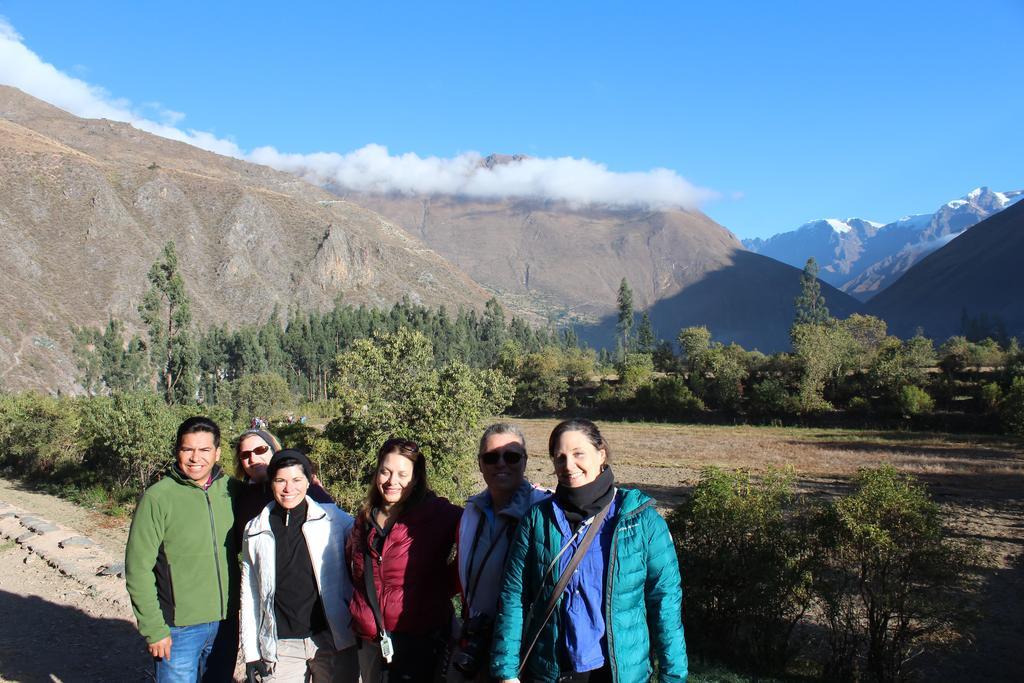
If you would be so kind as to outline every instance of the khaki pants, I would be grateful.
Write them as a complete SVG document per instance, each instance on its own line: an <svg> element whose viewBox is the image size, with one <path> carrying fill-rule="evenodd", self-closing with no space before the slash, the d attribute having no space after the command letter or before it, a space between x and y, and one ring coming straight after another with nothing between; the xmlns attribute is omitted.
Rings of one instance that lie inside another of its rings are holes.
<svg viewBox="0 0 1024 683"><path fill-rule="evenodd" d="M335 650L330 632L324 632L305 639L278 639L277 644L277 660L272 675L265 681L276 683L357 683L359 676L359 664L355 645L340 651Z"/></svg>

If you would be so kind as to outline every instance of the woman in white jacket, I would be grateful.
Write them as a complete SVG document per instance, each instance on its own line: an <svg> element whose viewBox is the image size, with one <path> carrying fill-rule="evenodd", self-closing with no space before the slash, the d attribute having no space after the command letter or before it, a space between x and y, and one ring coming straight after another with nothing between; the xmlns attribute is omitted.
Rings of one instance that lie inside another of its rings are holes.
<svg viewBox="0 0 1024 683"><path fill-rule="evenodd" d="M333 504L319 504L306 495L312 476L311 462L300 451L285 449L274 455L267 468L274 500L246 525L243 537L241 597L241 641L249 681L357 683L359 671L354 638L350 626L349 602L353 591L343 552L354 518Z"/></svg>

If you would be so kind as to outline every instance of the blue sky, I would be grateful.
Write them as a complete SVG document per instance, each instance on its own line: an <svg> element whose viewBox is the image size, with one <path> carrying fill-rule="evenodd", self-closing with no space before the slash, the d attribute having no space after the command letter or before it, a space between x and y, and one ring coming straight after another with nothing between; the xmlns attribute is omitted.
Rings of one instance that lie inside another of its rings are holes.
<svg viewBox="0 0 1024 683"><path fill-rule="evenodd" d="M1016 0L864 2L745 2L231 3L0 2L0 13L23 47L62 74L92 86L92 94L148 120L233 142L244 156L263 146L274 149L250 157L314 176L321 157L284 157L325 152L348 154L375 144L389 151L330 160L328 175L371 167L381 183L393 172L412 188L424 176L459 172L443 162L466 152L524 153L543 159L588 159L604 168L565 162L551 168L600 197L609 192L649 194L684 197L741 237L767 236L824 216L893 220L905 214L927 212L981 184L999 190L1024 189L1024 92L1020 86L1024 67L1024 2ZM531 188L536 177L507 179ZM413 154L413 170L395 160ZM18 76L10 62L5 83Z"/></svg>

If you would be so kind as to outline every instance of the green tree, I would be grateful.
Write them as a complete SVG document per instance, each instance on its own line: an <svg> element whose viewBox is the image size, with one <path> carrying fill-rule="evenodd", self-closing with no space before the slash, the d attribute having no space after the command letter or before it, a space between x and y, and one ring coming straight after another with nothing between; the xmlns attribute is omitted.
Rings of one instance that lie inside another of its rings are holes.
<svg viewBox="0 0 1024 683"><path fill-rule="evenodd" d="M403 328L396 332L381 334L374 338L358 340L336 358L330 389L337 416L325 429L325 439L315 443L313 454L323 469L323 478L347 505L356 504L364 494L363 488L377 450L386 438L394 436L417 440L426 455L432 488L454 500L463 500L474 484L476 441L486 419L499 414L510 404L513 392L513 381L498 371L472 369L458 360L437 368L431 343L422 333Z"/></svg>
<svg viewBox="0 0 1024 683"><path fill-rule="evenodd" d="M801 276L801 292L795 299L796 316L794 321L795 325L806 324L824 324L831 319L825 300L821 293L821 287L817 276L819 271L816 260L812 257L807 260Z"/></svg>
<svg viewBox="0 0 1024 683"><path fill-rule="evenodd" d="M73 343L72 350L78 370L77 380L90 397L101 392L103 384L102 378L103 372L103 360L100 348L102 335L98 329L84 327L72 328Z"/></svg>
<svg viewBox="0 0 1024 683"><path fill-rule="evenodd" d="M832 387L845 378L846 373L855 363L857 355L857 346L847 330L834 321L827 324L795 324L791 331L794 353L800 366L800 375L798 385L798 403L803 413L830 409L831 405L824 396L826 389Z"/></svg>
<svg viewBox="0 0 1024 683"><path fill-rule="evenodd" d="M714 342L710 347L696 353L692 363L693 371L690 376L690 383L698 397L713 407L726 410L738 411L743 395L743 382L747 377L748 371L742 360L742 349L736 345L724 346L719 342Z"/></svg>
<svg viewBox="0 0 1024 683"><path fill-rule="evenodd" d="M631 349L632 337L632 332L634 324L634 310L633 293L626 279L623 278L618 289L617 300L618 315L617 322L617 330L621 347L621 353L626 353Z"/></svg>
<svg viewBox="0 0 1024 683"><path fill-rule="evenodd" d="M192 318L189 299L178 266L178 259L173 241L164 246L160 259L152 265L147 275L150 285L138 309L143 321L148 328L150 357L152 365L158 369L159 385L168 403L190 402L195 394L195 380L198 369L198 350L189 330Z"/></svg>
<svg viewBox="0 0 1024 683"><path fill-rule="evenodd" d="M291 405L292 399L287 381L275 373L266 372L246 375L232 382L231 391L231 405L237 415L244 418L261 417L270 417Z"/></svg>
<svg viewBox="0 0 1024 683"><path fill-rule="evenodd" d="M131 391L142 388L150 381L145 345L141 338L134 336L126 343L124 337L124 325L120 320L110 319L104 331L85 327L73 329L74 344L73 350L80 373L79 380L89 396L100 393L105 389L111 391Z"/></svg>
<svg viewBox="0 0 1024 683"><path fill-rule="evenodd" d="M652 354L654 353L657 342L651 321L648 312L643 311L637 333L636 349L639 353L646 354Z"/></svg>
<svg viewBox="0 0 1024 683"><path fill-rule="evenodd" d="M523 358L516 378L515 397L512 407L520 415L532 415L558 412L565 408L569 387L568 379L564 372L562 353L556 347L547 347L541 351L528 354Z"/></svg>
<svg viewBox="0 0 1024 683"><path fill-rule="evenodd" d="M878 393L889 409L895 408L906 414L915 414L928 406L930 400L921 396L926 378L925 368L930 365L929 360L930 341L923 338L916 338L906 342L894 337L889 337L881 344L869 369L868 378L872 390ZM918 392L906 391L909 387L916 388Z"/></svg>
<svg viewBox="0 0 1024 683"><path fill-rule="evenodd" d="M856 313L839 322L857 345L857 357L854 364L860 369L866 368L871 365L878 351L887 338L887 325L885 321L873 316L857 314Z"/></svg>
<svg viewBox="0 0 1024 683"><path fill-rule="evenodd" d="M493 365L498 352L504 343L507 331L504 309L495 297L486 302L480 330L481 352L481 363L486 366Z"/></svg>
<svg viewBox="0 0 1024 683"><path fill-rule="evenodd" d="M623 398L629 398L634 396L640 387L651 384L653 377L654 366L652 356L646 353L627 353L617 367L619 378L619 395Z"/></svg>
<svg viewBox="0 0 1024 683"><path fill-rule="evenodd" d="M678 342L682 351L681 359L691 374L695 371L695 365L701 354L710 348L711 342L711 332L706 326L684 328L680 331L678 337Z"/></svg>
<svg viewBox="0 0 1024 683"><path fill-rule="evenodd" d="M92 443L87 454L89 468L96 473L110 490L126 487L138 492L150 483L155 473L171 462L173 457L172 447L177 426L186 416L167 404L160 396L150 391L119 393L108 399L94 399L86 405L83 414L83 431L91 436ZM221 422L221 427L227 431L229 424Z"/></svg>

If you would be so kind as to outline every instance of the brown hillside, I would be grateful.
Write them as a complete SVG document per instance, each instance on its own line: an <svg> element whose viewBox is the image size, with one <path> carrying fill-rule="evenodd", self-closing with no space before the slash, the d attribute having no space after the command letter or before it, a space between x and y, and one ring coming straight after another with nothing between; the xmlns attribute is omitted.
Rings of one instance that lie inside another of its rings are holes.
<svg viewBox="0 0 1024 683"><path fill-rule="evenodd" d="M70 349L70 325L104 325L109 315L137 323L136 307L146 287L146 272L166 241L174 240L199 324L265 319L275 305L324 308L341 295L346 302L385 305L406 295L425 304L480 306L489 295L470 279L401 228L374 214L289 175L148 134L120 122L80 119L8 87L0 86L0 304L0 384L5 388L74 389L74 367Z"/></svg>
<svg viewBox="0 0 1024 683"><path fill-rule="evenodd" d="M654 211L635 209L575 209L555 203L503 200L467 200L444 196L426 197L341 194L362 205L367 206L398 223L505 300L544 314L599 325L593 330L580 329L582 335L595 343L611 343L609 316L615 309L618 287L623 276L631 283L637 309L651 309L653 322L662 338L674 339L681 326L707 324L718 339L774 350L787 347L794 299L799 288L800 271L775 260L748 252L732 233L698 211ZM823 283L823 291L834 314L848 314L860 308L855 300Z"/></svg>

